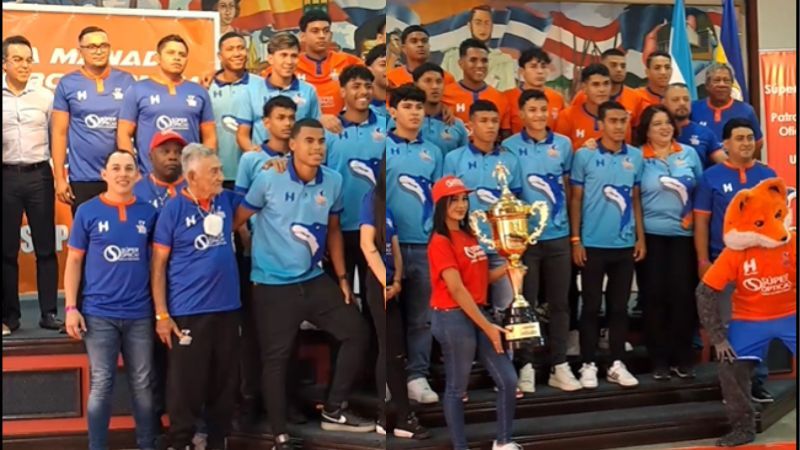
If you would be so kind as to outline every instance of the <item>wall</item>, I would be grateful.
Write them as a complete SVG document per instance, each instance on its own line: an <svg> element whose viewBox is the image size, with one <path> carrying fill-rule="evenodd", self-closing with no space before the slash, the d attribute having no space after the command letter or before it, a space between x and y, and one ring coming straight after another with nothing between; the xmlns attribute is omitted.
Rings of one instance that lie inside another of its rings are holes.
<svg viewBox="0 0 800 450"><path fill-rule="evenodd" d="M796 15L797 13L797 5L796 0L761 0L757 2L757 8L759 35L759 49L796 49L797 45L796 41L797 23Z"/></svg>

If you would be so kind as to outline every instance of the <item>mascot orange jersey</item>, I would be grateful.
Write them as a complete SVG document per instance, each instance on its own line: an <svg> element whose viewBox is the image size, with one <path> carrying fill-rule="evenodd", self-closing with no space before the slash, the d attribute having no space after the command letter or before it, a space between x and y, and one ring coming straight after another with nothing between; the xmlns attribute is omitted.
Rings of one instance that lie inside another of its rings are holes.
<svg viewBox="0 0 800 450"><path fill-rule="evenodd" d="M732 315L733 320L759 321L776 319L796 314L797 297L796 284L797 271L796 232L790 229L792 216L787 205L787 188L782 180L775 178L763 181L751 189L742 190L736 195L726 211L724 227L724 240L726 247L704 277L703 282L714 290L722 291L729 282L736 282Z"/></svg>

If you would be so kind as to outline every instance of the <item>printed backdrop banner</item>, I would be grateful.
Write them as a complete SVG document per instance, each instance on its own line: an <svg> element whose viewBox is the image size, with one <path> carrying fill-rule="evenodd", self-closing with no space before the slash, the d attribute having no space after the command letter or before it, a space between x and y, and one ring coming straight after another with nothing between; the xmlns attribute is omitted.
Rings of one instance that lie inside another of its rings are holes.
<svg viewBox="0 0 800 450"><path fill-rule="evenodd" d="M796 63L797 53L795 49L791 51L762 51L760 55L762 90L765 108L764 112L766 137L767 162L787 184L790 189L790 196L789 201L793 211L796 211L797 161L796 114L797 102L796 89L797 84L796 75ZM793 213L793 217L796 223L796 217Z"/></svg>
<svg viewBox="0 0 800 450"><path fill-rule="evenodd" d="M2 18L3 38L13 35L22 35L30 40L34 48L34 67L29 83L54 90L61 76L79 68L83 63L78 50L77 37L82 29L90 25L98 26L107 31L112 47L110 61L112 66L130 72L138 79L146 78L156 73L156 45L161 38L169 34L180 34L189 44L189 60L185 76L196 81L204 74L214 70L219 17L216 13L74 7L4 4ZM21 249L19 259L20 293L32 293L36 292L35 260L30 229L24 218L21 230ZM63 272L70 227L72 223L71 210L67 205L56 201L56 247L59 264L59 289L63 289Z"/></svg>

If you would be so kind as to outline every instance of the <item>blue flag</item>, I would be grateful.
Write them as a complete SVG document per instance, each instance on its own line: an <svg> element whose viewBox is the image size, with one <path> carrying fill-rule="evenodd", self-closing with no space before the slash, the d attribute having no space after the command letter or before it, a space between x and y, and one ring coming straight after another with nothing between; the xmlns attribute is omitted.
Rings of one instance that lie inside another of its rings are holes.
<svg viewBox="0 0 800 450"><path fill-rule="evenodd" d="M747 91L746 80L742 58L742 54L739 42L738 29L736 18L736 13L733 0L723 0L723 13L721 29L720 45L722 46L728 65L733 69L736 81L741 91L743 101L748 101L749 97Z"/></svg>
<svg viewBox="0 0 800 450"><path fill-rule="evenodd" d="M670 52L673 62L673 73L671 82L681 82L687 85L692 101L697 99L691 50L686 31L686 12L683 0L676 0L673 10L671 25Z"/></svg>

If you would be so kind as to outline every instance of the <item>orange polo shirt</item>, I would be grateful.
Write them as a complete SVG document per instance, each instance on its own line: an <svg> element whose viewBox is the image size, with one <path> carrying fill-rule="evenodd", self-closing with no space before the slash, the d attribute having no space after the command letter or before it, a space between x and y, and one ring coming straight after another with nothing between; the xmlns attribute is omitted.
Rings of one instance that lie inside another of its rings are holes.
<svg viewBox="0 0 800 450"><path fill-rule="evenodd" d="M522 120L520 116L519 99L523 91L521 88L515 88L504 92L508 103L510 118L510 123L511 129L514 134L519 133L524 127ZM547 127L554 129L559 113L564 109L565 105L563 96L557 91L545 86L543 91L548 101L548 110Z"/></svg>
<svg viewBox="0 0 800 450"><path fill-rule="evenodd" d="M387 80L390 88L396 88L408 83L412 83L414 82L412 73L408 71L407 67L403 65L404 66L399 66L392 69L387 72ZM445 71L444 74L444 85L446 86L456 82L455 78L449 72Z"/></svg>
<svg viewBox="0 0 800 450"><path fill-rule="evenodd" d="M474 91L464 86L461 82L446 85L445 88L442 103L453 109L454 115L465 123L469 121L469 110L471 105L477 100L486 100L490 101L496 105L500 114L500 129L510 129L510 111L507 99L505 95L493 87L486 84L481 90Z"/></svg>
<svg viewBox="0 0 800 450"><path fill-rule="evenodd" d="M344 101L341 96L338 76L345 68L351 65L364 65L363 61L353 55L341 52L330 51L324 60L318 61L314 60L305 53L301 53L296 70L298 78L307 82L315 87L320 104L322 113L336 115L340 113L344 106Z"/></svg>
<svg viewBox="0 0 800 450"><path fill-rule="evenodd" d="M609 100L618 102L624 107L631 117L631 124L638 123L638 119L640 112L643 108L641 107L642 99L639 93L635 90L624 85L622 89L616 96L611 96ZM586 101L586 93L581 89L573 98L571 106L582 106Z"/></svg>
<svg viewBox="0 0 800 450"><path fill-rule="evenodd" d="M592 139L598 140L602 134L600 130L598 117L589 113L586 109L585 103L579 106L572 106L562 111L559 115L554 131L566 136L571 140L574 151L579 150L587 140ZM631 128L630 123L626 131L625 143L631 143Z"/></svg>

